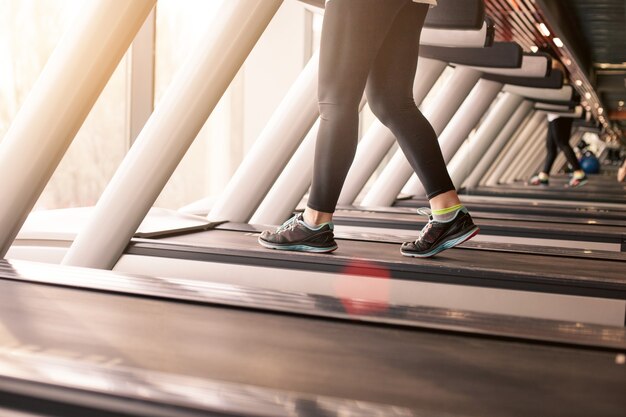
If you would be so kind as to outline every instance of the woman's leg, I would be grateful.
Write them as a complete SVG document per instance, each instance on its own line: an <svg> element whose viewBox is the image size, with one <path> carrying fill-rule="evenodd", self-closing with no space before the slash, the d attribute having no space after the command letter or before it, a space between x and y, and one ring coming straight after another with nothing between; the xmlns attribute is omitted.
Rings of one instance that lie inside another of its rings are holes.
<svg viewBox="0 0 626 417"><path fill-rule="evenodd" d="M420 33L428 10L428 5L408 3L398 15L374 62L368 80L366 91L370 107L381 122L393 132L409 162L424 185L433 210L459 205L459 201L455 188L449 176L436 135L428 120L424 117L415 104L412 92L418 58Z"/></svg>
<svg viewBox="0 0 626 417"><path fill-rule="evenodd" d="M546 146L547 154L543 169L542 174L549 175L553 164L555 160L558 153L557 144L555 123L556 119L550 122L549 121L548 133L546 137Z"/></svg>
<svg viewBox="0 0 626 417"><path fill-rule="evenodd" d="M368 80L366 91L370 107L376 115L395 135L401 148L426 189L432 210L433 221L429 222L416 241L404 243L401 248L402 255L416 257L428 257L459 244L474 236L478 231L466 209L461 205L445 164L435 131L418 109L413 99L412 90L418 58L420 34L429 6L412 2L405 5L397 17L374 62Z"/></svg>
<svg viewBox="0 0 626 417"><path fill-rule="evenodd" d="M578 187L585 184L587 181L587 177L578 160L572 148L569 143L571 134L571 128L574 120L570 118L559 118L553 121L555 124L555 141L560 150L562 150L568 162L573 170L573 174L567 186L572 187Z"/></svg>
<svg viewBox="0 0 626 417"><path fill-rule="evenodd" d="M577 158L572 148L569 143L571 135L571 129L574 119L561 117L553 121L554 125L554 135L555 143L564 154L568 162L574 171L579 171L581 168Z"/></svg>
<svg viewBox="0 0 626 417"><path fill-rule="evenodd" d="M278 229L276 233L264 232L259 239L262 245L275 249L329 251L336 249L330 221L357 146L358 122L358 105L371 72L368 94L375 113L393 130L412 163L425 182L433 209L444 208L455 211L432 212L436 221L429 224L418 240L402 245L402 253L408 256L427 257L465 241L478 232L467 211L458 204L458 198L448 175L435 133L428 122L417 109L412 97L412 89L417 61L419 37L428 7L408 0L331 0L327 5L323 29L318 93L320 108L320 128L316 145L313 182L307 208L303 216L297 215ZM438 219L437 215L450 216L450 220Z"/></svg>
<svg viewBox="0 0 626 417"><path fill-rule="evenodd" d="M286 222L274 232L266 231L259 237L259 243L268 248L314 252L331 252L337 248L333 233L332 217L339 195L355 153L358 139L358 108L372 64L396 17L402 8L413 0L331 0L327 3L322 33L318 93L320 112L320 125L315 152L313 180L307 208L303 215L297 215Z"/></svg>
<svg viewBox="0 0 626 417"><path fill-rule="evenodd" d="M358 106L363 94L369 73L376 56L399 13L412 0L331 0L326 7L321 40L319 82L318 92L320 111L320 126L316 146L312 187L304 220L310 223L318 224L331 219L342 187L356 150L358 139Z"/></svg>

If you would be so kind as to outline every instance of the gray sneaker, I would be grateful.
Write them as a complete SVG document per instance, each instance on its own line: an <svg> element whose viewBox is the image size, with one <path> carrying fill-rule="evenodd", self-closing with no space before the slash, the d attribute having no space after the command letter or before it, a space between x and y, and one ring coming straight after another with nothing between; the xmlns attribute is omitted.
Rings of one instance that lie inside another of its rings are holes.
<svg viewBox="0 0 626 417"><path fill-rule="evenodd" d="M259 244L267 248L281 250L322 253L332 252L338 248L333 235L334 226L332 222L324 223L315 228L311 228L304 222L302 213L298 213L284 223L274 232L268 231L264 231L258 239Z"/></svg>

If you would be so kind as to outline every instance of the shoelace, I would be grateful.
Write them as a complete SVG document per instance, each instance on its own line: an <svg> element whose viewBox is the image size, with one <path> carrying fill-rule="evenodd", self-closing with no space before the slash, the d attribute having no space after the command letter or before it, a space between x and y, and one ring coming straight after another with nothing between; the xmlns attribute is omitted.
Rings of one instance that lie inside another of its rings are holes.
<svg viewBox="0 0 626 417"><path fill-rule="evenodd" d="M291 218L281 225L276 231L276 233L280 233L284 231L291 230L295 229L298 223L298 219L299 215L296 214Z"/></svg>
<svg viewBox="0 0 626 417"><path fill-rule="evenodd" d="M427 224L421 230L418 238L415 242L419 241L424 235L432 226L433 217L432 216L432 210L429 208L425 207L421 207L416 210L419 215L427 216L429 220Z"/></svg>

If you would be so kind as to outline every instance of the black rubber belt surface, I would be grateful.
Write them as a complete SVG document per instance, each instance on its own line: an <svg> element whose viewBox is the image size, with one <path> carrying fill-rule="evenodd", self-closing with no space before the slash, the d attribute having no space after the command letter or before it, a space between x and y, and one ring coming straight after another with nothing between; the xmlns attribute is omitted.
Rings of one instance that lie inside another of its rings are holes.
<svg viewBox="0 0 626 417"><path fill-rule="evenodd" d="M563 415L574 416L622 416L626 403L623 388L626 383L625 367L616 364L615 353L426 332L353 325L345 323L199 306L0 281L0 314L13 346L23 346L70 355L78 361L96 358L125 366L300 392L381 403L467 416ZM3 344L9 343L5 335L0 340Z"/></svg>

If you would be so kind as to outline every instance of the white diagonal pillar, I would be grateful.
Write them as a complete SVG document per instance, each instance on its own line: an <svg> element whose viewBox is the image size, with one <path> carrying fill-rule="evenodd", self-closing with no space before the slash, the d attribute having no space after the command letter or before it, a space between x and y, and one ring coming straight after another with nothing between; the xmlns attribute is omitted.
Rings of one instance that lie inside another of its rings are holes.
<svg viewBox="0 0 626 417"><path fill-rule="evenodd" d="M480 78L481 72L465 67L457 67L451 77L443 87L437 96L423 112L424 116L428 119L437 135L441 133ZM368 193L361 204L365 206L390 206L395 200L397 196L412 174L413 170L400 148L374 184L372 188Z"/></svg>
<svg viewBox="0 0 626 417"><path fill-rule="evenodd" d="M536 112L533 103L530 113L515 131L505 142L502 148L487 169L482 177L479 181L479 185L482 186L487 185L487 182L491 180L492 176L496 170L500 169L502 160L506 158L512 146L516 143L520 136L527 133L528 126L535 119L534 116Z"/></svg>
<svg viewBox="0 0 626 417"><path fill-rule="evenodd" d="M319 116L319 109L317 99L317 90L319 55L315 54L290 89L249 151L211 210L208 217L214 220L227 220L235 222L247 222L251 217L306 135ZM240 198L245 194L245 199Z"/></svg>
<svg viewBox="0 0 626 417"><path fill-rule="evenodd" d="M517 149L513 158L504 172L500 181L502 183L509 183L513 181L516 173L528 158L530 151L540 144L545 143L545 139L547 124L540 124L530 137L523 141L522 146Z"/></svg>
<svg viewBox="0 0 626 417"><path fill-rule="evenodd" d="M461 185L468 188L477 186L480 180L495 160L508 141L510 140L516 131L529 114L533 107L533 103L525 99L517 108L513 114L508 120L505 125L495 138L471 173Z"/></svg>
<svg viewBox="0 0 626 417"><path fill-rule="evenodd" d="M492 109L478 129L476 133L462 150L458 152L448 166L449 173L455 187L459 188L464 180L471 172L493 142L496 137L503 129L523 100L523 97L509 93L504 93L504 95Z"/></svg>
<svg viewBox="0 0 626 417"><path fill-rule="evenodd" d="M338 205L349 205L353 203L371 176L395 142L395 137L387 127L383 125L380 121L376 120L368 130L360 142L358 146L354 161L349 171L338 201ZM424 58L419 58L413 94L415 102L419 106L445 69L447 64L441 61Z"/></svg>
<svg viewBox="0 0 626 417"><path fill-rule="evenodd" d="M545 152L545 137L540 138L529 147L526 154L517 166L515 170L511 174L510 180L514 182L520 180L527 180L529 176L527 177L524 173L530 170L534 170L534 168L537 164L541 157Z"/></svg>
<svg viewBox="0 0 626 417"><path fill-rule="evenodd" d="M560 172L568 163L566 158L563 152L559 152L559 153L554 163L550 174L556 174ZM583 132L579 130L573 135L569 142L571 147L575 148L582 137L583 136ZM536 168L537 170L542 168Z"/></svg>
<svg viewBox="0 0 626 417"><path fill-rule="evenodd" d="M249 223L272 225L282 223L293 211L311 185L314 162L314 153L320 120L318 119L280 175L251 219ZM364 107L366 102L364 97L359 104L359 112Z"/></svg>
<svg viewBox="0 0 626 417"><path fill-rule="evenodd" d="M529 122L520 133L517 137L513 138L514 142L506 149L506 153L499 161L497 166L490 174L488 179L486 180L485 185L491 186L496 185L501 181L504 173L510 165L526 142L536 131L540 125L545 119L545 112L540 111L536 111Z"/></svg>
<svg viewBox="0 0 626 417"><path fill-rule="evenodd" d="M223 3L213 22L209 24L196 49L180 70L101 197L89 222L79 234L64 259L62 264L98 268L112 268L202 127L282 3L282 0L230 0Z"/></svg>
<svg viewBox="0 0 626 417"><path fill-rule="evenodd" d="M139 0L118 2L100 0L87 2L73 23L62 37L23 106L11 126L0 147L0 258L4 256L91 109L143 23L155 4L156 0Z"/></svg>
<svg viewBox="0 0 626 417"><path fill-rule="evenodd" d="M491 81L480 79L439 137L439 144L441 148L445 163L448 164L471 132L493 103L503 86L503 84ZM402 191L405 193L413 195L425 195L426 193L423 185L416 174L412 174L411 178Z"/></svg>

